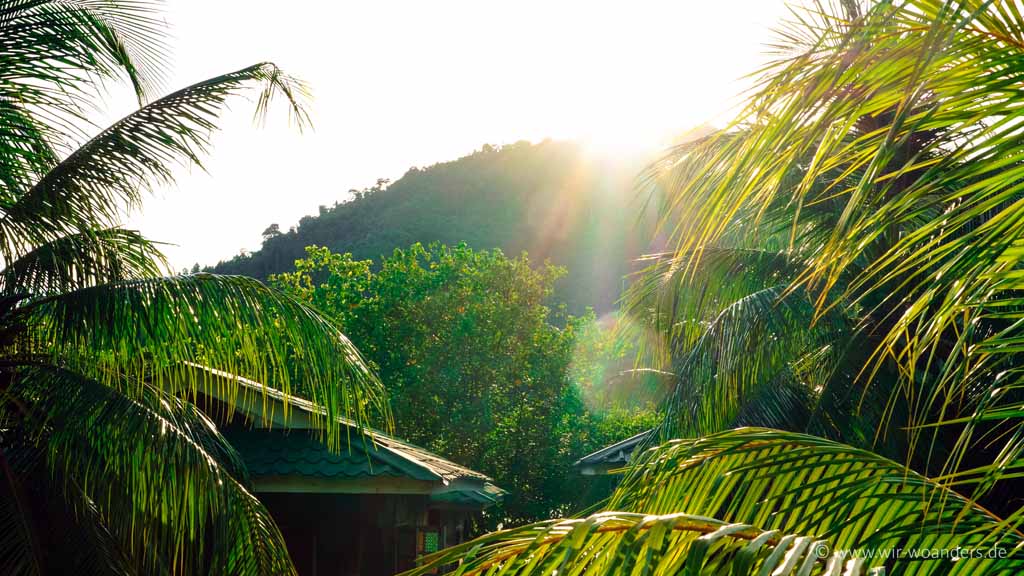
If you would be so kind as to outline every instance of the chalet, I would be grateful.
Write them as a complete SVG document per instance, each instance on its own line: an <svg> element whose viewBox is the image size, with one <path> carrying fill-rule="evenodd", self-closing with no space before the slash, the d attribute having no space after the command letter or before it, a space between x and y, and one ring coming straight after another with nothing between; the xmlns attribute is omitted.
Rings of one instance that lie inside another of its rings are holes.
<svg viewBox="0 0 1024 576"><path fill-rule="evenodd" d="M257 497L264 503L281 529L298 572L304 576L341 575L392 575L415 566L416 557L461 542L470 536L473 523L482 510L498 501L504 493L487 476L445 459L422 448L375 430L361 430L351 422L348 447L332 452L316 437L315 417L321 409L310 402L285 395L256 382L214 370L199 368L204 378L229 378L241 385L241 393L235 398L232 421L221 431L240 454L250 474ZM208 412L227 410L217 397L218 386L200 386L210 397L199 397L199 405Z"/></svg>

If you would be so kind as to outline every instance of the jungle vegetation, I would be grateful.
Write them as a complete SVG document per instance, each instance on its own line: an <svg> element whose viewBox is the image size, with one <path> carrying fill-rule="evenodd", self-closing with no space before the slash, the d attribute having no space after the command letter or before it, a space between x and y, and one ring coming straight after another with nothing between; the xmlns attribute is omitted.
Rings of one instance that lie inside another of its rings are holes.
<svg viewBox="0 0 1024 576"><path fill-rule="evenodd" d="M613 311L635 259L650 251L647 241L652 221L637 222L636 214L641 203L627 193L633 179L651 158L602 158L588 153L582 145L568 141L545 141L538 143L520 142L503 145L485 145L466 157L425 167L414 167L393 182L383 179L368 187L348 191L347 197L331 206L320 206L318 213L304 217L294 226L271 222L264 230L260 249L242 253L208 268L210 272L250 276L264 281L272 275L292 271L296 260L304 257L306 246L323 246L339 254L350 253L357 259L379 262L394 250L420 243L426 246L437 242L453 247L463 242L477 250L499 249L512 256L526 251L537 264L548 260L566 270L555 286L554 301L564 302L572 314L583 315L588 307L601 314Z"/></svg>

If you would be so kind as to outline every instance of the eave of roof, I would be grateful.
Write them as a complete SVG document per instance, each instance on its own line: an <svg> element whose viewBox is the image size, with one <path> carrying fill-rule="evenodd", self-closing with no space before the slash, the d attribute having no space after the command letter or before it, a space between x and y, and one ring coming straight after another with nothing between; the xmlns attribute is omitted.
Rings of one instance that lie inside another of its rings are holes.
<svg viewBox="0 0 1024 576"><path fill-rule="evenodd" d="M634 450L650 436L654 432L654 428L640 433L587 455L576 461L575 466L579 467L590 466L607 466L624 464L628 462Z"/></svg>
<svg viewBox="0 0 1024 576"><path fill-rule="evenodd" d="M489 482L485 482L479 489L464 489L441 491L435 493L431 495L431 501L437 503L447 503L451 504L487 507L500 501L506 492Z"/></svg>

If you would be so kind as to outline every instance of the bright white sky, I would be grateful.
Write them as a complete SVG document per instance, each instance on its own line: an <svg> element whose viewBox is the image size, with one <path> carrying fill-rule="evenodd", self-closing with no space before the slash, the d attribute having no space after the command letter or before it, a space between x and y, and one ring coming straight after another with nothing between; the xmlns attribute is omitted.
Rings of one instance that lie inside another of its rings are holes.
<svg viewBox="0 0 1024 576"><path fill-rule="evenodd" d="M398 179L408 168L458 158L487 143L498 144L549 137L582 139L605 153L658 145L672 134L721 117L744 84L738 80L764 60L764 43L771 39L770 30L787 12L782 0L618 0L614 1L518 0L514 2L431 0L369 0L351 1L167 0L174 62L169 90L268 59L309 83L315 96L311 106L315 130L301 135L288 127L283 109L262 130L251 125L251 104L239 100L223 123L205 172L183 170L175 187L161 190L127 223L156 240L174 243L165 249L175 269L229 258L241 249L257 249L265 226L276 221L284 230L323 205L347 198L348 189L369 186L379 177ZM111 111L114 118L131 110L127 97Z"/></svg>

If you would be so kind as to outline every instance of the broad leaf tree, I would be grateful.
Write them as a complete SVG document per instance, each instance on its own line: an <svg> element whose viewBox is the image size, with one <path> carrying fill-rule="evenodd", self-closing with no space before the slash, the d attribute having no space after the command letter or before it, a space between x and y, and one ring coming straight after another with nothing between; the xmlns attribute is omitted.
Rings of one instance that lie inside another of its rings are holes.
<svg viewBox="0 0 1024 576"><path fill-rule="evenodd" d="M474 250L467 246L415 245L384 257L378 266L320 247L306 247L307 257L296 262L295 271L273 277L271 284L331 317L377 368L387 390L400 436L491 476L508 494L487 515L491 524L515 525L568 513L606 494L606 486L581 481L572 465L578 457L656 423L654 411L640 407L602 412L591 410L584 400L584 384L598 379L608 353L596 347L592 314L574 318L548 306L554 284L564 270L548 264L535 266L526 255L511 259L498 250Z"/></svg>

